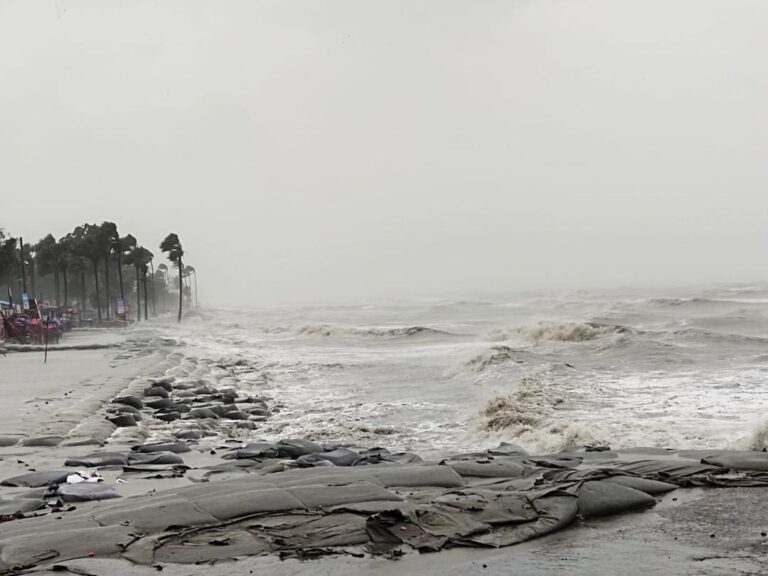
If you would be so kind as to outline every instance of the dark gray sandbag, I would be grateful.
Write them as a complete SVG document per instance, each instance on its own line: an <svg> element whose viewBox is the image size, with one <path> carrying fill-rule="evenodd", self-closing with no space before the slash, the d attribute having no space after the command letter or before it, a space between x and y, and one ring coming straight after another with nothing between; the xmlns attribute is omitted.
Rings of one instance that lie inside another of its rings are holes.
<svg viewBox="0 0 768 576"><path fill-rule="evenodd" d="M242 421L247 420L251 417L247 413L240 411L231 411L225 413L222 417L223 419L234 420L238 420Z"/></svg>
<svg viewBox="0 0 768 576"><path fill-rule="evenodd" d="M179 439L188 440L196 440L200 439L204 436L202 432L197 430L188 430L174 433L174 436Z"/></svg>
<svg viewBox="0 0 768 576"><path fill-rule="evenodd" d="M743 471L758 471L763 472L768 471L768 452L746 451L733 451L713 455L702 459L702 463L729 469Z"/></svg>
<svg viewBox="0 0 768 576"><path fill-rule="evenodd" d="M169 391L173 390L173 384L176 378L172 376L162 376L164 377L151 378L150 381L153 385L162 387Z"/></svg>
<svg viewBox="0 0 768 576"><path fill-rule="evenodd" d="M578 466L583 462L583 458L579 456L565 455L553 455L549 456L536 456L525 459L524 462L533 464L540 467L551 468L561 468L565 469L570 468L574 468Z"/></svg>
<svg viewBox="0 0 768 576"><path fill-rule="evenodd" d="M331 466L323 467L292 469L273 473L257 471L259 480L270 482L277 486L284 488L295 486L321 485L342 486L357 482L363 481L383 486L382 482L369 474L374 467L340 467Z"/></svg>
<svg viewBox="0 0 768 576"><path fill-rule="evenodd" d="M154 399L154 397L150 401L149 399L144 403L147 407L158 410L161 409L171 409L175 407L175 403L168 398L160 398Z"/></svg>
<svg viewBox="0 0 768 576"><path fill-rule="evenodd" d="M146 464L136 463L123 467L123 473L120 477L129 477L135 479L154 479L177 478L183 477L190 468L182 464L171 464L167 465L155 464Z"/></svg>
<svg viewBox="0 0 768 576"><path fill-rule="evenodd" d="M578 490L578 507L580 515L585 518L612 515L627 511L650 507L656 505L656 500L650 495L639 490L611 482L601 481L587 481Z"/></svg>
<svg viewBox="0 0 768 576"><path fill-rule="evenodd" d="M322 447L318 444L309 440L301 439L281 439L275 446L281 456L288 457L294 459L298 458L302 456L323 451Z"/></svg>
<svg viewBox="0 0 768 576"><path fill-rule="evenodd" d="M648 479L631 476L619 475L605 478L603 481L617 484L639 490L653 496L659 495L678 489L677 485L669 483Z"/></svg>
<svg viewBox="0 0 768 576"><path fill-rule="evenodd" d="M164 452L183 453L191 451L189 447L185 442L157 442L155 443L148 443L132 447L132 451L141 453Z"/></svg>
<svg viewBox="0 0 768 576"><path fill-rule="evenodd" d="M139 410L144 407L142 400L135 396L126 395L128 396L120 396L113 399L112 402L116 404L121 404L129 406Z"/></svg>
<svg viewBox="0 0 768 576"><path fill-rule="evenodd" d="M214 482L200 483L182 487L174 490L175 495L182 496L191 501L196 501L199 499L222 495L243 493L249 491L277 489L278 488L275 484L263 481L259 478L245 477L240 477L235 479L231 479ZM224 469L221 465L217 465L218 469ZM229 467L230 471L238 467Z"/></svg>
<svg viewBox="0 0 768 576"><path fill-rule="evenodd" d="M60 436L40 436L38 437L27 437L19 441L19 445L27 447L53 447L57 446L66 439Z"/></svg>
<svg viewBox="0 0 768 576"><path fill-rule="evenodd" d="M237 391L231 388L224 388L217 391L213 396L223 400L234 399L239 397Z"/></svg>
<svg viewBox="0 0 768 576"><path fill-rule="evenodd" d="M220 418L224 416L228 411L233 411L233 407L225 405L220 404L216 405L208 406L207 408L214 413Z"/></svg>
<svg viewBox="0 0 768 576"><path fill-rule="evenodd" d="M119 498L120 496L112 486L102 483L95 483L83 482L75 484L60 484L57 490L57 494L63 501L68 503L75 502L83 502Z"/></svg>
<svg viewBox="0 0 768 576"><path fill-rule="evenodd" d="M214 412L208 408L193 408L186 414L186 418L193 419L217 419L220 417Z"/></svg>
<svg viewBox="0 0 768 576"><path fill-rule="evenodd" d="M335 467L336 465L331 461L320 456L316 454L312 454L308 455L302 456L295 460L295 465L296 465L302 468L327 467Z"/></svg>
<svg viewBox="0 0 768 576"><path fill-rule="evenodd" d="M238 399L238 402L242 403L255 404L267 409L268 406L265 400L257 397L242 397Z"/></svg>
<svg viewBox="0 0 768 576"><path fill-rule="evenodd" d="M163 531L176 526L190 527L205 524L215 524L219 521L210 514L199 509L191 502L176 496L164 497L158 496L153 498L133 499L123 499L120 505L102 510L94 515L94 519L100 524L106 526L128 524L135 529L146 531Z"/></svg>
<svg viewBox="0 0 768 576"><path fill-rule="evenodd" d="M130 455L128 459L128 464L134 466L138 464L148 465L152 464L153 465L184 464L183 460L177 453L168 451L163 451L161 452L150 452L146 453L140 452L135 452Z"/></svg>
<svg viewBox="0 0 768 576"><path fill-rule="evenodd" d="M255 421L249 420L236 420L231 422L235 429L256 430L258 426Z"/></svg>
<svg viewBox="0 0 768 576"><path fill-rule="evenodd" d="M304 504L288 492L277 488L257 488L243 489L230 493L205 495L192 499L199 508L224 521L251 515L293 510L304 509Z"/></svg>
<svg viewBox="0 0 768 576"><path fill-rule="evenodd" d="M267 517L254 519L249 525L257 534L267 534L265 540L275 543L282 552L293 550L301 551L306 550L329 549L367 544L369 540L366 530L366 519L358 515L345 513L323 514L308 514L307 513Z"/></svg>
<svg viewBox="0 0 768 576"><path fill-rule="evenodd" d="M254 416L269 416L269 412L267 408L262 406L253 407L245 408L245 411Z"/></svg>
<svg viewBox="0 0 768 576"><path fill-rule="evenodd" d="M288 488L285 490L308 508L324 508L359 502L374 501L384 501L388 500L397 501L403 500L400 496L375 484L367 482L357 482L343 486L329 486L317 485L297 486Z"/></svg>
<svg viewBox="0 0 768 576"><path fill-rule="evenodd" d="M45 500L34 498L26 498L4 499L0 498L0 516L9 516L19 514L23 514L41 509L47 506Z"/></svg>
<svg viewBox="0 0 768 576"><path fill-rule="evenodd" d="M169 393L164 387L154 386L144 389L143 393L145 397L152 397L169 398Z"/></svg>
<svg viewBox="0 0 768 576"><path fill-rule="evenodd" d="M138 426L134 415L130 414L117 414L119 415L109 416L108 415L107 420L113 424L118 427L127 427Z"/></svg>
<svg viewBox="0 0 768 576"><path fill-rule="evenodd" d="M512 459L499 458L492 460L462 461L446 461L445 463L463 477L473 477L496 478L500 477L515 478L523 476L531 472L532 468Z"/></svg>
<svg viewBox="0 0 768 576"><path fill-rule="evenodd" d="M679 459L671 458L662 460L639 460L634 462L622 463L617 463L616 467L636 475L657 478L678 480L694 475L721 471L722 467L705 464L688 459Z"/></svg>
<svg viewBox="0 0 768 576"><path fill-rule="evenodd" d="M79 458L67 459L64 466L90 467L113 466L122 466L128 464L128 458L125 454L116 452L95 452Z"/></svg>
<svg viewBox="0 0 768 576"><path fill-rule="evenodd" d="M538 518L538 514L526 494L503 491L476 489L464 489L447 492L433 499L431 504L433 508L452 513L452 515L461 514L467 515L477 522L486 523L491 525L529 522Z"/></svg>
<svg viewBox="0 0 768 576"><path fill-rule="evenodd" d="M244 529L223 527L212 530L186 535L182 538L165 538L156 543L150 542L144 545L147 550L149 559L143 560L142 564L160 564L164 563L177 564L213 564L218 561L232 560L239 556L250 556L267 554L273 549L266 540L258 538L254 533Z"/></svg>
<svg viewBox="0 0 768 576"><path fill-rule="evenodd" d="M420 506L414 513L409 515L411 521L427 534L446 538L457 539L479 533L485 532L491 528L490 524L480 521L474 515L464 511L452 510L446 507L432 506Z"/></svg>
<svg viewBox="0 0 768 576"><path fill-rule="evenodd" d="M279 453L276 444L264 442L252 442L239 449L232 455L227 455L223 458L248 459L254 459L275 458L279 456Z"/></svg>
<svg viewBox="0 0 768 576"><path fill-rule="evenodd" d="M263 475L262 479L272 482L279 486L319 484L341 485L360 480L381 485L385 487L398 487L409 488L424 487L455 488L463 486L465 482L454 470L447 466L437 465L410 465L383 464L375 466L335 467L305 468Z"/></svg>
<svg viewBox="0 0 768 576"><path fill-rule="evenodd" d="M85 558L91 555L98 557L117 557L135 537L135 530L129 527L117 525L106 527L99 527L94 523L77 528L68 529L63 525L50 523L44 526L42 524L32 538L27 535L4 537L2 544L2 563L6 566L25 566L34 564L44 559L55 559L59 562L80 558Z"/></svg>
<svg viewBox="0 0 768 576"><path fill-rule="evenodd" d="M438 536L428 533L415 523L401 510L395 509L385 511L369 516L366 520L366 534L374 546L379 545L387 546L405 544L421 552L436 552L443 548L449 541L449 536ZM473 530L478 531L486 530L489 525L473 526Z"/></svg>
<svg viewBox="0 0 768 576"><path fill-rule="evenodd" d="M168 412L159 412L154 414L154 418L161 421L169 422L181 419L181 413L177 411L170 411Z"/></svg>
<svg viewBox="0 0 768 576"><path fill-rule="evenodd" d="M3 480L1 484L4 486L26 487L35 488L56 485L65 482L67 477L70 473L65 471L51 471L49 472L35 472L17 476Z"/></svg>
<svg viewBox="0 0 768 576"><path fill-rule="evenodd" d="M520 524L513 524L497 526L485 533L472 535L461 540L471 544L495 547L501 547L513 545L557 531L566 527L576 520L578 511L577 500L575 496L556 492L547 496L533 500L532 503L538 515L536 520Z"/></svg>
<svg viewBox="0 0 768 576"><path fill-rule="evenodd" d="M357 514L371 515L386 512L398 511L405 515L410 513L416 508L413 503L405 501L371 501L369 502L359 502L341 505L329 508L330 512L349 512Z"/></svg>
<svg viewBox="0 0 768 576"><path fill-rule="evenodd" d="M352 466L360 457L359 453L343 447L332 451L304 455L296 459L296 463L301 467L311 467L319 465L324 465L322 461L326 461L336 466Z"/></svg>
<svg viewBox="0 0 768 576"><path fill-rule="evenodd" d="M454 488L463 486L465 483L462 477L449 466L439 465L387 465L381 466L366 467L365 470L373 477L379 480L386 487L433 487Z"/></svg>
<svg viewBox="0 0 768 576"><path fill-rule="evenodd" d="M361 453L361 457L352 465L357 466L372 465L384 463L409 464L417 464L423 462L422 458L416 454L408 452L404 452L392 453L388 451L373 452L367 451L365 454Z"/></svg>
<svg viewBox="0 0 768 576"><path fill-rule="evenodd" d="M133 415L136 420L141 420L142 416L140 410L126 404L116 404L108 408L108 412L115 413L125 413Z"/></svg>

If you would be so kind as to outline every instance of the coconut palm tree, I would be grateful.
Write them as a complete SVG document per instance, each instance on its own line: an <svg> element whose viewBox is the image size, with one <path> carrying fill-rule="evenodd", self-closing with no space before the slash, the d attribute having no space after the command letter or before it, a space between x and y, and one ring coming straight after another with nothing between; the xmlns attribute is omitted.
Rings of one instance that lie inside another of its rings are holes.
<svg viewBox="0 0 768 576"><path fill-rule="evenodd" d="M106 312L107 320L110 320L111 308L112 303L110 289L110 283L109 264L112 253L113 245L114 241L119 238L115 222L104 221L98 228L98 233L97 237L99 242L102 257L104 261L106 302L107 303Z"/></svg>
<svg viewBox="0 0 768 576"><path fill-rule="evenodd" d="M143 275L144 279L145 319L148 319L146 297L147 299L146 282L146 271L149 263L152 259L153 255L150 251L143 247L137 246L126 255L125 259L125 263L134 266L136 275L137 316L137 320L141 321L141 292L140 275Z"/></svg>
<svg viewBox="0 0 768 576"><path fill-rule="evenodd" d="M185 268L185 276L189 277L191 274L194 278L195 305L196 309L199 305L198 296L198 292L196 276L196 271L193 266L187 265Z"/></svg>
<svg viewBox="0 0 768 576"><path fill-rule="evenodd" d="M15 266L16 258L15 253L17 240L13 237L7 236L0 228L0 279L4 278L7 275L12 277L13 269ZM9 287L12 282L9 277L8 283Z"/></svg>
<svg viewBox="0 0 768 576"><path fill-rule="evenodd" d="M160 245L160 249L167 255L168 259L178 267L179 273L179 299L178 322L181 322L183 301L183 262L182 260L184 253L182 246L176 233L169 233Z"/></svg>
<svg viewBox="0 0 768 576"><path fill-rule="evenodd" d="M156 301L155 280L155 273L154 266L152 261L150 261L150 279L152 299L152 306L153 316L157 315Z"/></svg>
<svg viewBox="0 0 768 576"><path fill-rule="evenodd" d="M66 235L57 242L56 249L56 259L57 271L60 272L63 282L63 305L68 306L68 272L72 257L72 253L70 240Z"/></svg>
<svg viewBox="0 0 768 576"><path fill-rule="evenodd" d="M125 305L125 299L123 279L122 269L123 263L123 258L133 250L134 250L137 245L136 238L130 234L123 237L113 237L111 243L111 250L113 254L115 254L117 262L118 277L120 288L120 297Z"/></svg>
<svg viewBox="0 0 768 576"><path fill-rule="evenodd" d="M103 232L98 225L91 224L84 224L84 225L76 227L71 236L73 241L72 248L73 252L77 255L88 260L92 265L94 278L96 301L97 315L98 321L102 322L102 317L99 286L98 264L104 253L103 246Z"/></svg>
<svg viewBox="0 0 768 576"><path fill-rule="evenodd" d="M36 293L36 272L32 246L28 243L24 243L21 249L22 266L27 270L30 281L29 285L30 289L29 294L33 297Z"/></svg>
<svg viewBox="0 0 768 576"><path fill-rule="evenodd" d="M154 256L152 252L146 249L141 249L143 250L142 267L142 276L144 292L144 313L145 319L148 319L148 300L147 279L148 275L149 267L152 263L153 256Z"/></svg>
<svg viewBox="0 0 768 576"><path fill-rule="evenodd" d="M58 307L59 299L59 250L56 240L52 234L48 234L33 246L35 254L36 264L41 276L53 275L54 285L54 300Z"/></svg>

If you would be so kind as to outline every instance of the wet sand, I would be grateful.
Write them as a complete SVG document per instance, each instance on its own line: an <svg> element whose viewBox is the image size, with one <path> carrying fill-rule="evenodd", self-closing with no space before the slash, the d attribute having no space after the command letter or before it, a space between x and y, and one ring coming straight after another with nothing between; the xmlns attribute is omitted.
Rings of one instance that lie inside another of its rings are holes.
<svg viewBox="0 0 768 576"><path fill-rule="evenodd" d="M396 559L369 556L327 555L315 560L280 559L275 555L242 557L203 565L163 563L165 573L213 575L249 571L279 575L302 574L472 574L532 574L658 573L669 574L768 574L768 538L763 535L768 528L768 487L679 489L662 497L654 509L603 519L580 520L567 529L504 549L455 548L433 553L408 552ZM73 334L69 341L83 344L110 341L121 348L92 350L58 350L51 353L48 364L30 354L10 353L0 360L0 382L5 397L0 412L4 447L0 448L0 479L36 471L61 469L64 459L83 456L97 449L124 451L142 441L172 439L171 430L178 431L190 425L190 421L159 422L149 419L137 427L118 429L104 419L111 397L127 393L138 394L155 378L170 374L181 379L214 373L217 377L208 381L229 384L237 383L237 373L248 373L249 367L236 362L225 368L183 357L178 351L149 342L127 341L124 333L93 331ZM220 464L222 452L239 444L225 439L258 434L239 427L237 422L219 423L211 427L212 436L199 439L183 457L190 469L185 475L162 479L131 477L119 484L123 469L103 469L104 478L122 497L143 497L156 491L172 491L195 485L205 468ZM57 563L93 574L155 574L158 567L111 558L84 558ZM27 488L1 488L0 495L7 499L30 493ZM0 528L0 548L5 531L28 521L19 519ZM79 505L82 510L97 510L109 501ZM32 520L55 526L55 516ZM27 569L45 572L53 561ZM194 422L198 430L208 424Z"/></svg>

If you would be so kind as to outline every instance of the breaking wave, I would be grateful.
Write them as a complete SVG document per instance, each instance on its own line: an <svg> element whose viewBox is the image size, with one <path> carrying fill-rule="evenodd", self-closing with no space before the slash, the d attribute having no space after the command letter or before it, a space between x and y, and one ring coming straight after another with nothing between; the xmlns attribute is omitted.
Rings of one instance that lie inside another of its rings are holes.
<svg viewBox="0 0 768 576"><path fill-rule="evenodd" d="M487 400L478 414L477 422L479 434L489 440L510 441L521 445L532 451L551 452L579 446L606 446L609 435L603 432L598 426L565 419L558 415L572 399L567 386L563 386L573 375L568 365L556 365L547 370L523 377L511 393L499 393Z"/></svg>
<svg viewBox="0 0 768 576"><path fill-rule="evenodd" d="M623 326L603 324L592 322L575 322L559 323L541 322L537 325L519 327L509 330L497 329L488 334L495 341L517 340L521 339L535 344L550 341L557 342L586 342L610 335L617 335L629 334L631 330Z"/></svg>
<svg viewBox="0 0 768 576"><path fill-rule="evenodd" d="M309 324L301 327L298 331L299 334L305 336L319 336L323 337L338 336L349 336L379 338L399 338L410 337L420 335L448 335L449 333L444 331L422 326L388 327L375 327L359 328L319 323L317 324Z"/></svg>
<svg viewBox="0 0 768 576"><path fill-rule="evenodd" d="M728 341L733 342L746 343L763 344L768 343L767 337L717 332L694 328L685 328L687 329L678 330L671 332L675 339L682 340L687 340L703 342L723 342Z"/></svg>
<svg viewBox="0 0 768 576"><path fill-rule="evenodd" d="M762 451L766 451L768 448L768 418L763 418L763 420L754 427L747 447L749 450Z"/></svg>
<svg viewBox="0 0 768 576"><path fill-rule="evenodd" d="M499 365L511 361L520 364L524 363L520 351L505 345L494 346L486 352L475 357L464 363L464 367L477 372L482 372L493 366Z"/></svg>

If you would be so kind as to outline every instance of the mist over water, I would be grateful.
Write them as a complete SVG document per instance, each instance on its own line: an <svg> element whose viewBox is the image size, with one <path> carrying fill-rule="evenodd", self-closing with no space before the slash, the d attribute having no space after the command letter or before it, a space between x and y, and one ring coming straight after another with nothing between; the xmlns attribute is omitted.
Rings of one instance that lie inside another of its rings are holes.
<svg viewBox="0 0 768 576"><path fill-rule="evenodd" d="M189 318L182 327L158 324L149 329L182 340L184 354L214 358L244 358L255 370L244 381L249 393L260 392L279 410L253 435L266 438L296 436L368 446L381 445L437 456L459 450L472 450L502 441L515 442L534 452L549 452L576 445L643 446L705 448L763 448L768 403L763 392L768 369L768 286L691 289L663 294L636 291L588 292L480 300L393 302L351 306L285 307L237 311L204 309L199 317Z"/></svg>
<svg viewBox="0 0 768 576"><path fill-rule="evenodd" d="M751 0L550 1L386 0L287 1L233 0L223 5L202 0L116 3L105 0L0 2L0 189L9 206L0 216L0 227L33 242L50 232L58 238L83 222L113 221L161 258L157 247L168 232L176 232L200 278L201 301L208 304L336 301L504 290L663 285L764 279L768 205L766 157L768 74L762 55L768 52L768 3Z"/></svg>

